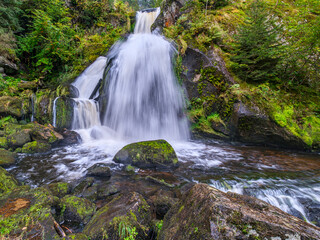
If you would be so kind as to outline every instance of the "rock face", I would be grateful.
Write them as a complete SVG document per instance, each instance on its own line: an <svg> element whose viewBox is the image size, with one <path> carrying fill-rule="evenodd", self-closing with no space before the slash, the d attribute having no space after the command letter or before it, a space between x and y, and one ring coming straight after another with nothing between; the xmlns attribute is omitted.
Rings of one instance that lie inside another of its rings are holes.
<svg viewBox="0 0 320 240"><path fill-rule="evenodd" d="M113 161L124 164L128 164L142 168L164 169L168 168L177 167L178 163L178 160L175 152L171 145L165 140L157 140L153 141L148 141L133 143L126 146L119 151L114 157Z"/></svg>
<svg viewBox="0 0 320 240"><path fill-rule="evenodd" d="M285 128L281 127L276 123L270 119L270 117L263 113L258 108L248 107L241 102L234 104L234 110L229 123L229 128L234 129L232 132L230 137L239 141L250 143L259 144L266 144L276 146L284 146L297 149L303 149L308 147L302 140L288 132Z"/></svg>
<svg viewBox="0 0 320 240"><path fill-rule="evenodd" d="M93 240L104 239L102 238L108 236L107 239L123 239L130 236L129 232L135 228L135 230L139 235L140 239L148 239L148 233L150 229L151 217L150 207L145 200L141 194L134 192L126 194L117 196L109 203L103 207L95 214L91 220L86 226L82 232Z"/></svg>
<svg viewBox="0 0 320 240"><path fill-rule="evenodd" d="M270 205L263 201L247 196L241 195L234 193L224 193L216 189L205 184L196 184L190 190L186 192L182 200L172 208L170 210L165 217L159 239L185 239L183 240L192 239L320 239L320 228L316 227L286 213L277 208Z"/></svg>
<svg viewBox="0 0 320 240"><path fill-rule="evenodd" d="M59 97L56 101L56 127L59 129L65 128L70 129L72 125L73 115L73 110L74 102L72 99L65 97Z"/></svg>

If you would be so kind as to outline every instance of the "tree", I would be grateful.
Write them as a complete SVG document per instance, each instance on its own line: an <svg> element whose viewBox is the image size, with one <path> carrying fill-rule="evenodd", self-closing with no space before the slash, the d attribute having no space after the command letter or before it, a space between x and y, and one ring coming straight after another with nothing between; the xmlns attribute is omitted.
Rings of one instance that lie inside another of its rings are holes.
<svg viewBox="0 0 320 240"><path fill-rule="evenodd" d="M242 79L249 82L259 82L272 81L276 79L278 75L278 64L281 58L281 41L279 38L279 34L281 27L276 21L274 16L270 13L267 4L261 0L256 0L248 6L246 19L245 19L244 23L239 26L238 33L235 38L236 40L233 53L235 55L230 59L234 62L233 67L234 72Z"/></svg>

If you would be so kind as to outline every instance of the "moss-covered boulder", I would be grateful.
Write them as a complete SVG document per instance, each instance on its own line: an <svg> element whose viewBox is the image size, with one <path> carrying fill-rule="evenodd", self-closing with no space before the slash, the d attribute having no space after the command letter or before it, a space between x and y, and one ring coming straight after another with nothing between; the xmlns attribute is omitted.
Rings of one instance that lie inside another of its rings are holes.
<svg viewBox="0 0 320 240"><path fill-rule="evenodd" d="M51 150L51 145L47 143L35 141L27 143L22 147L21 152L24 153L41 153L46 152Z"/></svg>
<svg viewBox="0 0 320 240"><path fill-rule="evenodd" d="M111 171L109 167L105 164L102 163L98 163L88 168L87 172L87 176L97 177L102 178L110 178L111 175Z"/></svg>
<svg viewBox="0 0 320 240"><path fill-rule="evenodd" d="M59 141L63 140L63 136L59 133L55 131L53 126L49 124L45 126L35 122L27 125L32 129L31 133L32 140L37 141L46 142L52 144L58 144Z"/></svg>
<svg viewBox="0 0 320 240"><path fill-rule="evenodd" d="M0 168L0 196L2 196L6 193L9 192L18 187L18 181L9 173L4 169L1 166Z"/></svg>
<svg viewBox="0 0 320 240"><path fill-rule="evenodd" d="M54 199L46 189L42 188L31 189L27 186L23 186L13 190L9 194L0 196L0 230L1 236L5 239L58 239L59 237L55 229L55 221L51 213L51 206L53 205Z"/></svg>
<svg viewBox="0 0 320 240"><path fill-rule="evenodd" d="M95 212L95 204L92 203L86 199L77 197L72 195L67 195L62 198L60 202L60 206L62 209L63 217L66 222L68 225L87 224Z"/></svg>
<svg viewBox="0 0 320 240"><path fill-rule="evenodd" d="M56 197L61 198L70 193L71 189L71 185L69 183L63 182L59 182L55 183L52 183L47 186L48 188L51 192L53 196L58 196Z"/></svg>
<svg viewBox="0 0 320 240"><path fill-rule="evenodd" d="M132 236L132 239L149 239L148 234L150 230L151 218L151 214L150 207L140 193L132 192L124 195L119 195L106 205L99 210L85 227L83 233L85 234L93 240L103 239L104 238L117 240Z"/></svg>
<svg viewBox="0 0 320 240"><path fill-rule="evenodd" d="M305 222L293 216L286 213L275 207L255 198L234 193L224 193L206 184L197 184L187 191L181 201L169 210L165 217L160 235L158 239L162 240L167 239L185 240L192 239L320 239L320 228Z"/></svg>
<svg viewBox="0 0 320 240"><path fill-rule="evenodd" d="M31 130L29 129L26 129L13 133L7 137L7 139L9 147L14 148L14 149L20 147L21 147L26 144L26 143L31 142L31 138L30 134Z"/></svg>
<svg viewBox="0 0 320 240"><path fill-rule="evenodd" d="M126 146L121 149L115 156L113 160L117 163L128 164L142 168L164 169L168 168L177 167L178 165L178 159L174 150L168 142L164 140L157 140L153 141L146 141L133 143Z"/></svg>
<svg viewBox="0 0 320 240"><path fill-rule="evenodd" d="M6 166L11 165L15 163L15 159L17 155L16 153L11 152L4 149L0 149L0 166Z"/></svg>
<svg viewBox="0 0 320 240"><path fill-rule="evenodd" d="M0 96L0 116L9 116L9 115L21 118L23 113L23 101L21 98L15 97L6 96L2 96L1 98Z"/></svg>
<svg viewBox="0 0 320 240"><path fill-rule="evenodd" d="M0 137L0 148L4 148L7 149L8 148L8 144L7 139L6 137Z"/></svg>

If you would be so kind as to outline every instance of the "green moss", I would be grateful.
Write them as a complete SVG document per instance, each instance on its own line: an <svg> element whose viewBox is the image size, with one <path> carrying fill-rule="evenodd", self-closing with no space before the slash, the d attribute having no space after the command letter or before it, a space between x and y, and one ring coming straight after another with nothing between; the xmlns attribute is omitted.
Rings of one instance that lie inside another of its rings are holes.
<svg viewBox="0 0 320 240"><path fill-rule="evenodd" d="M87 223L88 221L94 213L95 211L95 205L85 199L70 195L67 195L61 199L61 204L66 206L66 210L70 211L77 215L79 218Z"/></svg>
<svg viewBox="0 0 320 240"><path fill-rule="evenodd" d="M33 142L26 143L22 148L22 153L31 153L46 152L50 150L51 149L51 145L47 143L42 143L37 141L33 141Z"/></svg>
<svg viewBox="0 0 320 240"><path fill-rule="evenodd" d="M0 148L8 148L8 143L6 137L0 137Z"/></svg>
<svg viewBox="0 0 320 240"><path fill-rule="evenodd" d="M17 180L12 177L6 170L0 167L0 190L1 196L3 193L3 195L18 187L18 184Z"/></svg>

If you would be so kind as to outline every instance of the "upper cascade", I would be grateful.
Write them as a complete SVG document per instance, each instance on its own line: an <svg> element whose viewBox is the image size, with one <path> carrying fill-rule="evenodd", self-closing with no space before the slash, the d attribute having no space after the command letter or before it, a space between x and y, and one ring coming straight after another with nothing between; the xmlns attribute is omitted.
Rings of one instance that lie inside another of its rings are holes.
<svg viewBox="0 0 320 240"><path fill-rule="evenodd" d="M142 10L143 11L138 11L136 17L136 23L134 31L135 34L142 33L151 33L151 27L154 22L160 13L160 7L158 7L158 8Z"/></svg>

